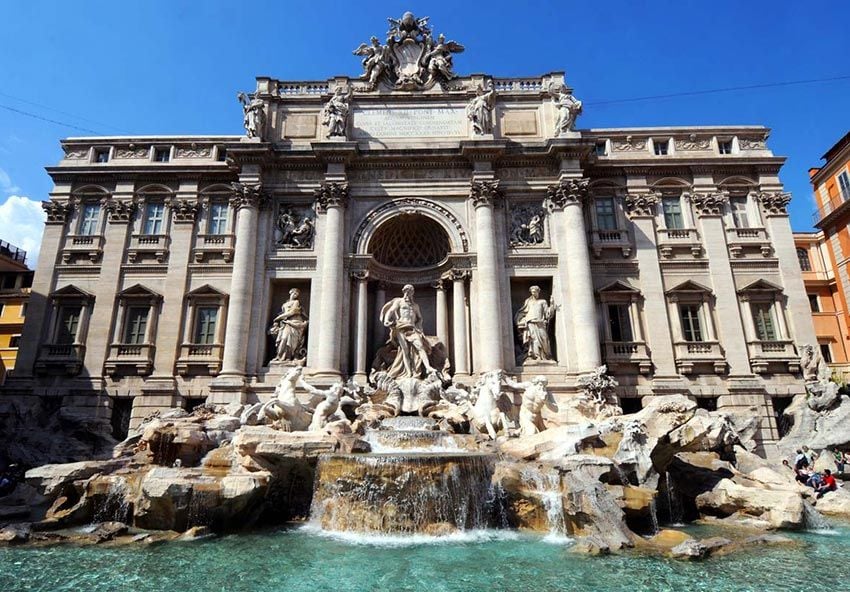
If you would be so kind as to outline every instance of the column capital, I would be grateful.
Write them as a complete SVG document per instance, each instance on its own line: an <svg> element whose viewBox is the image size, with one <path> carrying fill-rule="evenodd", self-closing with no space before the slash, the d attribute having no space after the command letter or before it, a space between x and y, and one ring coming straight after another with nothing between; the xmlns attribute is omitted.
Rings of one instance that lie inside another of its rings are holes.
<svg viewBox="0 0 850 592"><path fill-rule="evenodd" d="M502 193L499 187L499 180L474 180L471 182L469 198L476 209L481 206L488 206L495 207L501 201Z"/></svg>
<svg viewBox="0 0 850 592"><path fill-rule="evenodd" d="M446 287L445 282L445 281L441 276L441 278L431 282L429 286L439 291L444 291Z"/></svg>
<svg viewBox="0 0 850 592"><path fill-rule="evenodd" d="M46 224L65 224L74 207L70 201L60 201L52 199L51 200L42 202L41 203L42 208L46 214Z"/></svg>
<svg viewBox="0 0 850 592"><path fill-rule="evenodd" d="M346 182L323 182L320 187L314 190L314 195L316 199L316 207L318 212L322 213L333 207L346 208L349 200L349 184Z"/></svg>
<svg viewBox="0 0 850 592"><path fill-rule="evenodd" d="M115 198L111 196L106 198L101 202L104 209L108 215L108 222L113 223L129 223L133 218L138 208L138 204L132 200L124 200Z"/></svg>
<svg viewBox="0 0 850 592"><path fill-rule="evenodd" d="M720 216L729 201L729 193L726 191L693 191L682 194L690 200L700 217L711 216Z"/></svg>
<svg viewBox="0 0 850 592"><path fill-rule="evenodd" d="M631 219L640 218L651 218L655 216L657 205L660 200L660 195L656 193L629 193L623 198L627 216Z"/></svg>
<svg viewBox="0 0 850 592"><path fill-rule="evenodd" d="M176 223L194 223L201 208L201 204L196 199L180 199L174 198L170 204L173 220Z"/></svg>
<svg viewBox="0 0 850 592"><path fill-rule="evenodd" d="M232 194L230 198L230 205L237 210L244 207L258 209L264 206L268 199L268 195L263 191L262 182L250 183L232 182L231 185Z"/></svg>
<svg viewBox="0 0 850 592"><path fill-rule="evenodd" d="M370 275L368 270L353 270L349 272L350 279L358 281L363 282L369 279Z"/></svg>
<svg viewBox="0 0 850 592"><path fill-rule="evenodd" d="M753 193L754 198L762 205L767 215L774 216L788 216L787 207L791 200L791 194L786 192L778 191L762 191Z"/></svg>
<svg viewBox="0 0 850 592"><path fill-rule="evenodd" d="M551 185L547 188L547 194L543 204L547 211L563 210L566 206L573 204L581 205L587 200L589 193L589 179L583 178L561 178L558 183Z"/></svg>
<svg viewBox="0 0 850 592"><path fill-rule="evenodd" d="M444 280L450 280L454 282L463 281L469 278L471 274L469 270L461 269L452 269L442 274L441 279Z"/></svg>

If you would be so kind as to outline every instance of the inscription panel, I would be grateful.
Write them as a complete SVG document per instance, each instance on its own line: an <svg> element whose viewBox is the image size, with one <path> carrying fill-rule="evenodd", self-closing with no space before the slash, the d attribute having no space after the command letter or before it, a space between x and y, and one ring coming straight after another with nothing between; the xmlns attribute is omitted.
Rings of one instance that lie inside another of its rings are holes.
<svg viewBox="0 0 850 592"><path fill-rule="evenodd" d="M464 107L414 107L412 108L384 108L354 109L352 113L353 124L352 137L358 139L381 138L414 138L418 137L435 138L468 137L468 124Z"/></svg>

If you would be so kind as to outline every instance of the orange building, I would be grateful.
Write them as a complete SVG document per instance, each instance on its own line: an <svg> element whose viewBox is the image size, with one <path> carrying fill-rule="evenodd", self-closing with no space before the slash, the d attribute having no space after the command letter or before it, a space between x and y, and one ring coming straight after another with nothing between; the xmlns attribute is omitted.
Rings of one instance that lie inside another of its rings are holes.
<svg viewBox="0 0 850 592"><path fill-rule="evenodd" d="M803 266L802 249L806 249L812 261L813 272L804 272L804 279L809 295L818 294L818 305L825 307L834 306L834 312L829 308L813 313L819 342L823 331L824 341L838 327L841 337L829 342L832 362L840 369L842 356L845 364L847 359L850 319L850 308L847 301L850 296L850 221L850 131L823 155L824 165L809 170L816 203L818 207L814 214L814 226L819 229L820 233L805 233L796 235L799 256ZM818 262L822 262L826 273L822 278L818 278L818 272L814 269ZM842 345L843 353L838 353L838 342Z"/></svg>
<svg viewBox="0 0 850 592"><path fill-rule="evenodd" d="M8 370L14 367L26 312L26 308L33 276L33 271L29 270L26 264L26 252L0 239L0 386L4 382Z"/></svg>

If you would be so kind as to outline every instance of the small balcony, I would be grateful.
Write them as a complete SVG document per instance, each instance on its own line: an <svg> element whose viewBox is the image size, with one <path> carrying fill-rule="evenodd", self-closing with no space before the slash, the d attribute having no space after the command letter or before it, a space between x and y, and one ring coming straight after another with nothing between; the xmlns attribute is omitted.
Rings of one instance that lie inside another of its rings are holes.
<svg viewBox="0 0 850 592"><path fill-rule="evenodd" d="M724 373L727 369L727 365L724 354L719 342L715 341L685 342L674 342L677 370L683 374L692 374L696 364L704 364L713 366L714 372L718 374Z"/></svg>
<svg viewBox="0 0 850 592"><path fill-rule="evenodd" d="M206 373L211 376L215 376L221 371L222 361L223 345L219 344L182 344L179 357L176 364L176 372L182 376L198 373Z"/></svg>
<svg viewBox="0 0 850 592"><path fill-rule="evenodd" d="M615 249L621 252L623 257L627 257L631 254L632 246L629 233L627 229L621 229L607 230L595 229L590 232L590 245L595 257L600 258L604 249Z"/></svg>
<svg viewBox="0 0 850 592"><path fill-rule="evenodd" d="M792 341L788 340L772 340L770 341L749 341L747 345L751 366L754 373L759 374L765 373L768 371L770 364L777 363L787 365L789 373L799 372L799 356Z"/></svg>
<svg viewBox="0 0 850 592"><path fill-rule="evenodd" d="M147 375L152 372L155 347L151 344L111 344L109 350L109 355L104 366L104 372L111 376L123 373L142 375Z"/></svg>
<svg viewBox="0 0 850 592"><path fill-rule="evenodd" d="M745 251L748 250L760 252L763 257L770 257L773 253L773 249L766 231L764 228L739 228L733 227L727 229L727 243L731 257L739 257L743 256Z"/></svg>
<svg viewBox="0 0 850 592"><path fill-rule="evenodd" d="M129 263L135 263L148 258L153 258L158 263L164 263L167 257L170 238L166 235L132 234L130 244L127 250L127 259Z"/></svg>
<svg viewBox="0 0 850 592"><path fill-rule="evenodd" d="M650 357L648 348L645 342L620 342L604 341L605 359L605 363L610 367L626 365L637 365L641 374L649 374L652 370L652 363Z"/></svg>
<svg viewBox="0 0 850 592"><path fill-rule="evenodd" d="M837 195L829 196L829 200L827 201L813 213L813 226L820 228L819 224L822 224L826 219L839 210L846 211L850 206L845 205L850 203L850 194L844 191L839 191ZM815 203L820 203L819 195L815 195L814 198Z"/></svg>
<svg viewBox="0 0 850 592"><path fill-rule="evenodd" d="M45 374L51 371L58 371L65 374L73 376L79 374L82 367L85 351L85 346L81 344L57 344L44 344L41 348L35 364L35 371L39 374Z"/></svg>
<svg viewBox="0 0 850 592"><path fill-rule="evenodd" d="M194 262L201 263L214 259L220 259L225 263L232 263L234 251L234 234L198 234L196 244L193 254Z"/></svg>
<svg viewBox="0 0 850 592"><path fill-rule="evenodd" d="M701 257L703 253L703 249L697 229L659 228L657 232L658 248L663 258L671 258L677 250L689 251L693 257Z"/></svg>
<svg viewBox="0 0 850 592"><path fill-rule="evenodd" d="M67 264L81 258L87 258L94 264L101 259L103 251L104 237L101 235L68 235L61 253L62 263Z"/></svg>

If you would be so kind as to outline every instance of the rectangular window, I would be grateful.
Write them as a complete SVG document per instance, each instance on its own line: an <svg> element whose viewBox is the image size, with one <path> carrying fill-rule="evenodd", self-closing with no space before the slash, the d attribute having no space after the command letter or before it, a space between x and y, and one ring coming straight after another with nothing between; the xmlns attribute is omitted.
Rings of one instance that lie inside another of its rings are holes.
<svg viewBox="0 0 850 592"><path fill-rule="evenodd" d="M170 148L166 147L158 147L154 149L154 162L169 162L170 158Z"/></svg>
<svg viewBox="0 0 850 592"><path fill-rule="evenodd" d="M21 304L20 311L20 317L25 319L27 310L28 304L29 303L25 302Z"/></svg>
<svg viewBox="0 0 850 592"><path fill-rule="evenodd" d="M669 140L653 139L653 146L655 155L668 155Z"/></svg>
<svg viewBox="0 0 850 592"><path fill-rule="evenodd" d="M756 338L761 341L777 341L777 336L773 315L773 305L768 303L752 303L751 307L756 333Z"/></svg>
<svg viewBox="0 0 850 592"><path fill-rule="evenodd" d="M749 228L749 223L747 209L747 197L732 197L730 200L730 208L732 213L734 224L736 228Z"/></svg>
<svg viewBox="0 0 850 592"><path fill-rule="evenodd" d="M664 216L665 226L670 229L680 229L684 227L680 197L662 197L662 205Z"/></svg>
<svg viewBox="0 0 850 592"><path fill-rule="evenodd" d="M9 346L11 348L18 348L20 345L21 335L17 334L19 335L13 335L10 337Z"/></svg>
<svg viewBox="0 0 850 592"><path fill-rule="evenodd" d="M212 235L217 235L226 234L227 230L228 204L220 202L213 202L210 206L209 230L208 233Z"/></svg>
<svg viewBox="0 0 850 592"><path fill-rule="evenodd" d="M227 155L227 151L225 147L219 147L217 151L217 161L221 162L225 162L226 160Z"/></svg>
<svg viewBox="0 0 850 592"><path fill-rule="evenodd" d="M80 221L79 234L88 236L97 234L99 231L99 225L100 205L97 203L87 203L82 206Z"/></svg>
<svg viewBox="0 0 850 592"><path fill-rule="evenodd" d="M830 345L826 343L822 343L824 344L820 344L820 348L821 354L825 362L828 364L833 362Z"/></svg>
<svg viewBox="0 0 850 592"><path fill-rule="evenodd" d="M799 263L802 271L812 271L811 261L809 257L808 250L804 248L797 248L796 250Z"/></svg>
<svg viewBox="0 0 850 592"><path fill-rule="evenodd" d="M630 315L630 306L627 304L610 304L608 307L608 317L610 329L611 340L615 342L629 342L633 341L633 336Z"/></svg>
<svg viewBox="0 0 850 592"><path fill-rule="evenodd" d="M718 149L720 154L725 155L732 154L733 144L732 140L718 140Z"/></svg>
<svg viewBox="0 0 850 592"><path fill-rule="evenodd" d="M850 200L850 176L845 170L838 175L838 182L842 199L844 201Z"/></svg>
<svg viewBox="0 0 850 592"><path fill-rule="evenodd" d="M148 235L157 235L162 234L164 214L164 204L160 203L149 203L146 207L143 234Z"/></svg>
<svg viewBox="0 0 850 592"><path fill-rule="evenodd" d="M808 295L810 306L812 312L820 312L819 300L817 295L813 294Z"/></svg>
<svg viewBox="0 0 850 592"><path fill-rule="evenodd" d="M4 303L0 303L0 317L2 317L5 309L5 305Z"/></svg>
<svg viewBox="0 0 850 592"><path fill-rule="evenodd" d="M595 205L597 228L600 230L616 230L617 224L615 212L614 199L610 197L595 198Z"/></svg>
<svg viewBox="0 0 850 592"><path fill-rule="evenodd" d="M607 141L603 140L597 142L595 146L595 154L598 156L605 156L608 154L607 147Z"/></svg>
<svg viewBox="0 0 850 592"><path fill-rule="evenodd" d="M700 305L695 304L691 305L680 305L679 307L683 333L683 338L688 342L703 342L703 336L700 317Z"/></svg>
<svg viewBox="0 0 850 592"><path fill-rule="evenodd" d="M96 148L94 152L94 162L99 163L107 163L109 160L109 152L110 152L108 148Z"/></svg>
<svg viewBox="0 0 850 592"><path fill-rule="evenodd" d="M137 345L145 343L149 311L150 307L130 307L127 312L124 334L124 344L130 344Z"/></svg>
<svg viewBox="0 0 850 592"><path fill-rule="evenodd" d="M198 308L196 314L196 325L195 330L194 343L207 345L215 343L216 337L216 331L218 311L218 307L203 306Z"/></svg>
<svg viewBox="0 0 850 592"><path fill-rule="evenodd" d="M57 328L56 343L61 344L70 344L76 342L82 308L80 305L67 305L60 308L58 323Z"/></svg>

